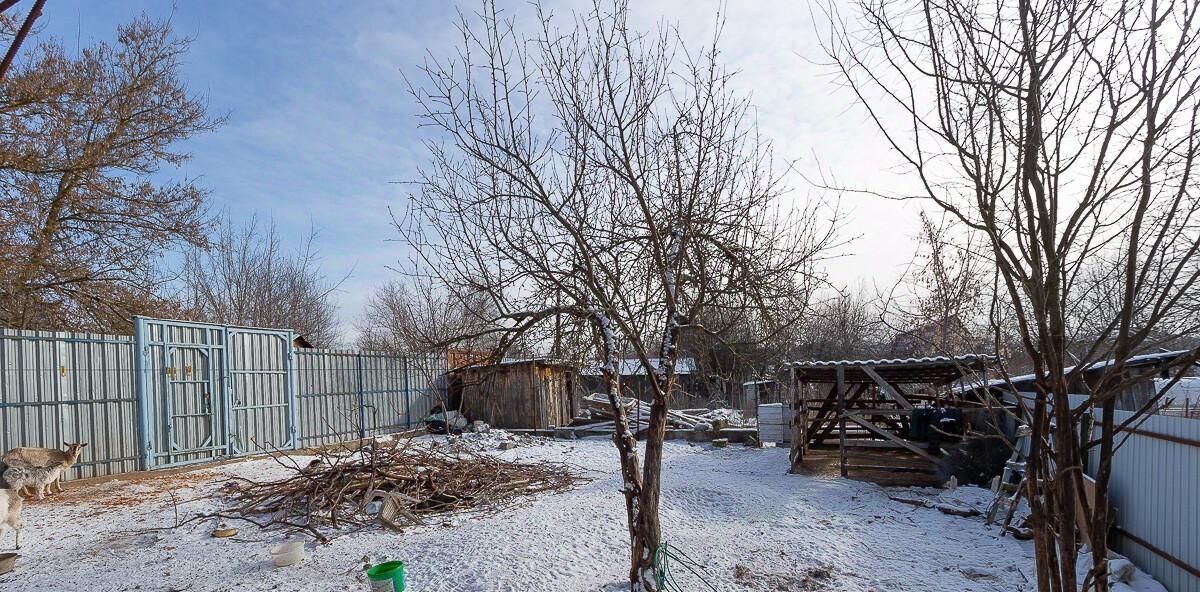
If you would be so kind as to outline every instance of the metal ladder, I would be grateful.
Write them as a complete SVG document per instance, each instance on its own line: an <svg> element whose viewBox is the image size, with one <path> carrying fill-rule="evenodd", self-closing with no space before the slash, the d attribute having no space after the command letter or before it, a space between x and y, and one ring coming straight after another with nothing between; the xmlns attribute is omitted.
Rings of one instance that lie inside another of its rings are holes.
<svg viewBox="0 0 1200 592"><path fill-rule="evenodd" d="M1025 452L1027 448L1031 430L1029 426L1021 425L1017 431L1017 436L1012 455L1006 462L1002 475L993 480L992 489L994 497L987 509L986 516L986 523L990 525L994 523L1001 509L1005 509L1005 516L1001 536L1007 531L1025 488L1026 472ZM1018 477L1014 484L1014 476Z"/></svg>

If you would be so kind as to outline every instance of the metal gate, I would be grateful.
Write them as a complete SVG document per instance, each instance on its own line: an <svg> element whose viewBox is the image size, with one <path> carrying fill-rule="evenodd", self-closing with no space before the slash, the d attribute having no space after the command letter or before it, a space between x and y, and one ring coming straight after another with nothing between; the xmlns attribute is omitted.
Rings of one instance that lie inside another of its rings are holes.
<svg viewBox="0 0 1200 592"><path fill-rule="evenodd" d="M207 461L230 456L297 447L293 332L289 330L260 329L135 317L135 350L143 467L148 469Z"/></svg>

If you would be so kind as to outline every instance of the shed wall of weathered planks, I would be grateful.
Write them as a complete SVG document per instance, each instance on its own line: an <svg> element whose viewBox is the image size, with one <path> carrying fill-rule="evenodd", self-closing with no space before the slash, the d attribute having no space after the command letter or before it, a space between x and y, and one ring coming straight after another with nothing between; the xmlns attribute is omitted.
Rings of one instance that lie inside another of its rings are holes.
<svg viewBox="0 0 1200 592"><path fill-rule="evenodd" d="M575 368L534 362L526 362L463 368L454 372L454 381L457 386L455 396L459 411L471 420L481 420L495 427L515 429L536 429L568 425L573 419L578 409L578 403L574 395Z"/></svg>

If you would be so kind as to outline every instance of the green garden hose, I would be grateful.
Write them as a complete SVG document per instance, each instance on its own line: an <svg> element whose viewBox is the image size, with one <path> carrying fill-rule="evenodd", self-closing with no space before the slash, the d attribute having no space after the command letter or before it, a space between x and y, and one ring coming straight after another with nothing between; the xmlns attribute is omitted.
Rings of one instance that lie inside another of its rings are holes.
<svg viewBox="0 0 1200 592"><path fill-rule="evenodd" d="M673 563L683 566L688 571L697 577L711 592L718 592L718 588L709 582L705 574L701 570L706 567L689 557L679 549L664 542L657 547L654 556L653 564L657 589L664 592L691 592L673 581L670 570Z"/></svg>

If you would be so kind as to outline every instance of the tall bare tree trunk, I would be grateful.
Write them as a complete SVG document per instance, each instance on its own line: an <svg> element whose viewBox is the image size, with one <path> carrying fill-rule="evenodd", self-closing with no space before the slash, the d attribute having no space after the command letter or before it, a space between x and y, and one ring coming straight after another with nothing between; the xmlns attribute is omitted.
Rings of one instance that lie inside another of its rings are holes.
<svg viewBox="0 0 1200 592"><path fill-rule="evenodd" d="M1038 393L1031 414L1034 419L1031 426L1030 445L1027 461L1026 497L1030 502L1030 521L1033 526L1034 537L1039 539L1034 548L1043 548L1047 544L1046 537L1049 530L1046 526L1050 518L1044 510L1044 504L1036 502L1043 499L1042 480L1031 477L1041 474L1044 456L1042 446L1044 430L1043 422L1036 419L1045 417L1046 397L1045 393ZM1045 554L1035 553L1036 574L1039 590L1044 591L1051 590L1049 577L1051 564Z"/></svg>
<svg viewBox="0 0 1200 592"><path fill-rule="evenodd" d="M668 402L665 393L658 392L655 396L650 408L649 423L645 436L646 446L643 470L643 477L633 552L633 563L629 580L641 586L641 590L648 591L656 590L654 563L655 556L661 543L661 527L659 517L663 447L667 420Z"/></svg>
<svg viewBox="0 0 1200 592"><path fill-rule="evenodd" d="M614 430L613 439L619 455L623 486L622 491L626 503L627 519L626 523L630 538L631 558L630 583L637 582L644 547L641 524L645 514L642 504L643 493L645 489L639 461L635 434L631 431L629 421L620 393L620 359L616 352L615 341L608 317L602 313L595 313L592 319L600 336L600 348L604 361L601 371L606 383L608 400L614 416Z"/></svg>
<svg viewBox="0 0 1200 592"><path fill-rule="evenodd" d="M1111 522L1108 490L1111 473L1111 464L1115 432L1114 424L1115 398L1109 397L1102 401L1100 408L1102 414L1099 459L1095 481L1095 498L1093 504L1089 529L1089 543L1093 550L1093 563L1092 574L1095 592L1107 592L1109 588L1108 577L1107 536Z"/></svg>
<svg viewBox="0 0 1200 592"><path fill-rule="evenodd" d="M1107 591L1107 531L1113 519L1108 489L1120 426L1114 424L1115 395L1138 378L1124 373L1123 360L1198 331L1196 289L1200 282L1200 247L1194 232L1200 212L1194 197L1200 154L1200 51L1199 20L1194 4L1089 0L999 3L976 0L908 3L901 0L855 1L862 23L844 23L839 2L825 4L834 26L823 46L892 149L922 186L916 192L989 243L992 259L1008 293L997 297L997 305L1008 310L1038 379L1027 487L1035 532L1038 589L1045 592ZM1098 439L1077 437L1078 422L1070 398L1071 384L1087 367L1104 362L1103 378L1089 389L1087 403L1102 414ZM1077 507L1082 507L1093 555L1086 581L1079 583ZM1093 447L1099 456L1094 500L1086 500L1085 457ZM1122 424L1151 412L1160 392ZM1174 370L1177 376L1200 356L1193 350ZM908 200L914 193L907 188L883 194ZM1003 340L999 317L993 316L999 345Z"/></svg>

